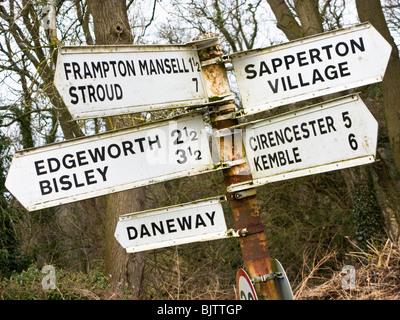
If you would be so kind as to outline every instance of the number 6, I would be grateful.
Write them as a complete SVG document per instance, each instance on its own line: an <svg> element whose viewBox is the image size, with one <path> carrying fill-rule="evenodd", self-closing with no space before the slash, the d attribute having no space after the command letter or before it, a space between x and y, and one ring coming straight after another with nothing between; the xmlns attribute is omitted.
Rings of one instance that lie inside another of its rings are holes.
<svg viewBox="0 0 400 320"><path fill-rule="evenodd" d="M358 144L355 138L355 135L354 134L350 134L348 137L348 139L350 146L353 150L357 150L358 148Z"/></svg>

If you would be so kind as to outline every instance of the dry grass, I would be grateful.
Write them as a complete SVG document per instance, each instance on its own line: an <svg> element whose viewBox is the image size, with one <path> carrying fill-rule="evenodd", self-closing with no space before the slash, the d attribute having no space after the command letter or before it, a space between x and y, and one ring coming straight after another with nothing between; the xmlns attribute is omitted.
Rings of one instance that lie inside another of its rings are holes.
<svg viewBox="0 0 400 320"><path fill-rule="evenodd" d="M339 271L333 272L332 278L317 286L306 288L305 284L296 291L296 299L301 300L396 300L400 299L400 250L399 246L400 242L394 243L388 239L386 242L382 243L373 242L369 243L368 250L364 251L357 247L359 251L348 254L357 260L357 265L355 265L355 288L349 289L344 289L342 284L345 275ZM308 278L312 278L313 274L318 270L318 265L315 266Z"/></svg>

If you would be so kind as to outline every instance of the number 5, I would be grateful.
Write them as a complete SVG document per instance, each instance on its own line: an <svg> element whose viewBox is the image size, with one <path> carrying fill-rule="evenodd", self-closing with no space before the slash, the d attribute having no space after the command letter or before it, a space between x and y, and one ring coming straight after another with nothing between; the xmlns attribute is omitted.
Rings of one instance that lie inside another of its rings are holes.
<svg viewBox="0 0 400 320"><path fill-rule="evenodd" d="M350 128L352 126L352 122L351 119L348 114L350 113L347 111L342 113L342 118L345 123L345 127L348 128Z"/></svg>

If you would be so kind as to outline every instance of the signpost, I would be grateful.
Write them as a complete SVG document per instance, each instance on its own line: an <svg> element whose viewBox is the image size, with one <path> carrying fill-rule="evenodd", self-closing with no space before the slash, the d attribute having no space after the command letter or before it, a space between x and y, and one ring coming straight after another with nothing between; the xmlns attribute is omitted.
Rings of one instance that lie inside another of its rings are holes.
<svg viewBox="0 0 400 320"><path fill-rule="evenodd" d="M370 163L375 161L377 141L378 124L358 95L351 95L343 98L333 100L272 118L256 122L245 126L244 135L244 142L248 160L253 179L250 183L234 185L227 189L232 192L277 181Z"/></svg>
<svg viewBox="0 0 400 320"><path fill-rule="evenodd" d="M238 53L231 56L244 109L243 114L249 114L284 105L381 81L384 75L391 51L391 46L370 23L365 23L348 28L328 32L275 46Z"/></svg>
<svg viewBox="0 0 400 320"><path fill-rule="evenodd" d="M120 216L114 236L129 253L187 243L239 236L244 264L256 286L260 299L293 299L293 294L283 268L277 260L271 261L256 198L256 187L267 183L375 162L378 124L358 95L351 95L264 120L238 125L235 108L221 52L215 38L177 46L108 46L60 47L54 82L74 119L101 117L171 108L215 104L210 116L212 126L220 137L220 147L223 165L214 163L203 117L194 115L96 135L17 152L12 161L5 185L27 210L37 210L159 182L224 168L224 179L236 229L227 230L220 197L176 206ZM303 39L272 47L232 54L232 61L243 105L242 114L246 115L287 104L381 81L391 52L391 45L368 23ZM238 298L248 300L258 300L257 294L247 273L241 268L237 274ZM231 132L244 127L243 140L234 138ZM243 142L247 154L242 149Z"/></svg>
<svg viewBox="0 0 400 320"><path fill-rule="evenodd" d="M240 268L237 273L236 281L237 289L237 295L239 300L258 300L258 298L255 290L250 278L244 269Z"/></svg>
<svg viewBox="0 0 400 320"><path fill-rule="evenodd" d="M202 116L193 116L144 126L120 130L23 151L15 154L7 176L6 187L21 203L27 210L36 210L120 191L153 183L200 173L216 169L211 157L205 126Z"/></svg>
<svg viewBox="0 0 400 320"><path fill-rule="evenodd" d="M208 100L201 73L200 64L195 43L186 45L152 46L110 46L60 47L58 56L54 83L68 108L73 118L93 118L155 110L205 104Z"/></svg>
<svg viewBox="0 0 400 320"><path fill-rule="evenodd" d="M227 238L227 229L220 197L218 198L206 200L164 208L156 210L151 210L120 216L115 232L115 236L123 248L130 253L195 242Z"/></svg>

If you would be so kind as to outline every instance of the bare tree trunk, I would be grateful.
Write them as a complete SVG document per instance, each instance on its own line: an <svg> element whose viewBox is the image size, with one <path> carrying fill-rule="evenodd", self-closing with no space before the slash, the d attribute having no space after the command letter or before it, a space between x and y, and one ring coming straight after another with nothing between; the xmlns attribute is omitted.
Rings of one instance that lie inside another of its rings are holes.
<svg viewBox="0 0 400 320"><path fill-rule="evenodd" d="M277 27L283 31L288 39L289 40L294 40L305 36L301 27L297 22L295 18L284 0L267 0L277 20Z"/></svg>
<svg viewBox="0 0 400 320"><path fill-rule="evenodd" d="M114 237L115 230L119 215L139 211L144 209L146 193L146 187L117 193L107 196L106 215L105 273L110 276L111 283L114 285L128 285L134 294L137 299L140 294L145 263L145 253L131 254L127 254ZM126 4L126 0L89 0L89 7L93 16L94 30L97 45L106 45L131 44L133 40L128 20ZM121 128L132 124L132 121L126 117L115 117L106 120L109 129Z"/></svg>
<svg viewBox="0 0 400 320"><path fill-rule="evenodd" d="M294 3L296 12L299 18L303 31L304 36L309 36L324 32L323 31L322 20L318 5L318 0L295 0Z"/></svg>
<svg viewBox="0 0 400 320"><path fill-rule="evenodd" d="M392 151L398 172L400 172L400 66L399 53L396 45L389 31L385 18L383 14L381 5L379 0L356 0L357 10L361 21L369 21L392 46L392 52L381 87L383 91L386 123Z"/></svg>
<svg viewBox="0 0 400 320"><path fill-rule="evenodd" d="M340 171L343 177L353 201L353 208L356 218L356 223L360 232L364 234L363 240L369 240L368 238L374 235L375 229L368 224L372 219L377 231L381 229L381 222L379 218L379 213L382 213L385 223L387 234L395 239L399 232L398 216L398 201L391 201L399 198L398 191L399 187L391 188L396 182L391 179L388 171L384 164L378 163L375 167L359 168L354 168ZM322 18L318 6L318 0L294 0L294 12L291 11L287 3L283 0L267 0L277 19L277 25L285 34L289 40L294 40L305 36L309 36L323 32ZM380 0L357 0L357 5L363 12L360 17L362 20L368 20L372 21L372 16L377 19L377 6ZM390 76L387 71L385 78L387 82L388 91L395 91L400 85L400 73L398 68L394 66L394 72L398 78L395 83L391 84ZM378 201L379 206L374 205L367 208L363 205L368 202L372 198ZM368 179L371 170L374 171L374 187L368 182L372 179ZM397 119L391 119L388 121L399 122L399 117L391 111L388 115ZM383 21L379 20L382 27L387 26L382 14ZM296 14L301 23L299 25L295 18ZM396 48L395 54L398 63L398 53ZM360 230L366 226L368 232ZM400 130L400 125L397 124L397 130ZM396 101L400 101L400 97L396 97ZM400 134L397 134L396 138L400 139ZM378 157L380 156L381 150L378 150ZM390 37L387 30L386 37ZM392 53L391 60L395 60ZM371 8L371 3L375 4ZM398 143L399 151L400 153L400 146ZM393 106L397 105L393 102ZM365 19L361 18L364 15Z"/></svg>
<svg viewBox="0 0 400 320"><path fill-rule="evenodd" d="M384 78L381 85L384 103L384 110L388 136L390 143L391 155L389 148L378 148L378 154L382 160L375 167L377 190L377 194L386 222L387 231L393 240L398 239L400 227L400 198L398 176L400 169L400 68L399 51L389 31L382 9L381 4L379 0L356 0L357 11L359 15L360 21L369 21L392 46L392 50L391 54Z"/></svg>

